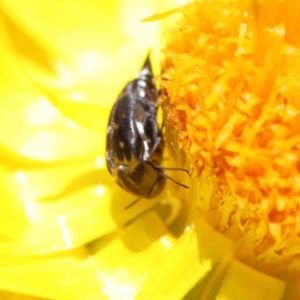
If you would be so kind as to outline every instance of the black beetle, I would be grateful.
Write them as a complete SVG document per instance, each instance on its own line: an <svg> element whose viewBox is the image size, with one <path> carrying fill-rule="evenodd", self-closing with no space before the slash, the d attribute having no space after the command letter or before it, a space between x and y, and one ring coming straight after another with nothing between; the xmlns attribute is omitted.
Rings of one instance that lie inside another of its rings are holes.
<svg viewBox="0 0 300 300"><path fill-rule="evenodd" d="M106 143L106 161L108 170L122 188L131 193L139 197L146 198L153 198L159 195L165 187L166 181L168 178L184 188L188 187L177 182L166 175L165 170L182 170L190 174L187 170L176 168L165 168L159 165L162 159L163 149L162 130L158 128L157 119L157 108L156 104L158 96L158 92L154 80L150 59L148 55L140 72L137 78L129 82L122 91L119 96L113 107L109 118ZM135 202L126 207L127 208L135 203Z"/></svg>

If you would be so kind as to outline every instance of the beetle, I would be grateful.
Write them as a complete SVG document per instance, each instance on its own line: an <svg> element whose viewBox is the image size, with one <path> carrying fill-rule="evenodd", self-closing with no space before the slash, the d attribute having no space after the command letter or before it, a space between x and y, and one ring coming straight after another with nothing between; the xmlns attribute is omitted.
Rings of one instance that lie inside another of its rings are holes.
<svg viewBox="0 0 300 300"><path fill-rule="evenodd" d="M153 198L159 195L165 187L167 178L185 188L189 188L166 175L166 170L183 170L189 174L188 170L177 168L167 168L160 166L161 161L163 157L163 144L162 129L158 128L157 117L157 108L158 91L155 84L154 77L150 60L150 55L148 55L137 77L126 85L118 97L111 111L108 124L106 142L106 162L108 170L115 179L116 183L128 192L139 197L136 201L125 208L130 207L141 198Z"/></svg>

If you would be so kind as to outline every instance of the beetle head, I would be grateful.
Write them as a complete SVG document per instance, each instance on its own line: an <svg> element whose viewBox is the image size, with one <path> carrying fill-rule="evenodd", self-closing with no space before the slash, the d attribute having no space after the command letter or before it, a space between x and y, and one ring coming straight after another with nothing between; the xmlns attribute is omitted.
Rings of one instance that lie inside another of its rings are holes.
<svg viewBox="0 0 300 300"><path fill-rule="evenodd" d="M166 182L166 175L164 171L165 170L157 169L153 166L147 162L141 161L133 166L125 166L121 168L119 166L117 177L117 183L123 188L129 192L139 197L148 198L153 198L157 196L161 193L165 186Z"/></svg>

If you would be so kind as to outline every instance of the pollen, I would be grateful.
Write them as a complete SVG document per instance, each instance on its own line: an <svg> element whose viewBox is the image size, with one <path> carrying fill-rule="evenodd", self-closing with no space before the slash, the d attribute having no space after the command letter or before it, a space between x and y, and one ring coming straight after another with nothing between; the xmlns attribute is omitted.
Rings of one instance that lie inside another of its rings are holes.
<svg viewBox="0 0 300 300"><path fill-rule="evenodd" d="M162 87L162 104L164 112L167 138L177 149L185 164L194 172L195 190L211 189L210 196L205 195L200 197L201 192L196 192L191 205L193 209L207 213L208 220L215 211L213 222L217 228L230 238L247 240L249 245L248 252L253 251L260 262L276 262L282 267L300 252L300 228L299 224L300 206L300 51L299 46L300 38L299 23L300 7L297 1L242 1L204 0L190 3L177 10L182 16L178 24L174 26L163 51L165 57L162 67L161 83Z"/></svg>

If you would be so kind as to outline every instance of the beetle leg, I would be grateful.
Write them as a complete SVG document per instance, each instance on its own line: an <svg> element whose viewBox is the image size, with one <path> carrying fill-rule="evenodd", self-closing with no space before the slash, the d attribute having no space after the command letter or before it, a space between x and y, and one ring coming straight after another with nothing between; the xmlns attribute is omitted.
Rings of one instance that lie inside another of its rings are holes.
<svg viewBox="0 0 300 300"><path fill-rule="evenodd" d="M157 125L155 121L152 117L151 115L147 114L146 115L141 121L137 121L136 123L136 127L143 142L144 148L144 154L142 158L142 160L147 161L156 150L161 141L161 138L159 137L159 133L157 129ZM149 122L150 126L150 132L148 133L147 130L147 122ZM154 142L154 143L153 147L151 144ZM149 138L149 134L150 133L151 136ZM145 133L145 129L146 127L146 131Z"/></svg>
<svg viewBox="0 0 300 300"><path fill-rule="evenodd" d="M150 156L150 140L146 135L145 133L143 124L140 122L136 122L136 127L138 131L142 141L143 145L144 151L143 155L142 160L148 160Z"/></svg>
<svg viewBox="0 0 300 300"><path fill-rule="evenodd" d="M159 134L159 131L157 127L157 123L156 121L151 114L147 113L143 118L141 121L145 130L145 135L149 136L152 141L156 139Z"/></svg>
<svg viewBox="0 0 300 300"><path fill-rule="evenodd" d="M138 198L136 199L124 208L126 209L126 210L130 208L142 199L140 198Z"/></svg>
<svg viewBox="0 0 300 300"><path fill-rule="evenodd" d="M158 181L158 178L157 178L150 191L148 196L149 198L152 192L156 186Z"/></svg>
<svg viewBox="0 0 300 300"><path fill-rule="evenodd" d="M158 146L160 143L162 139L159 137L157 137L154 145L153 146L153 147L150 153L149 157L151 157L152 154L156 151Z"/></svg>
<svg viewBox="0 0 300 300"><path fill-rule="evenodd" d="M150 116L147 116L147 118L145 118L143 122L144 124L144 128L146 128L145 124L148 122L151 124L151 138L152 144L154 141L154 143L149 154L149 159L157 149L159 145L162 141L161 134L162 129L158 130L156 121Z"/></svg>

